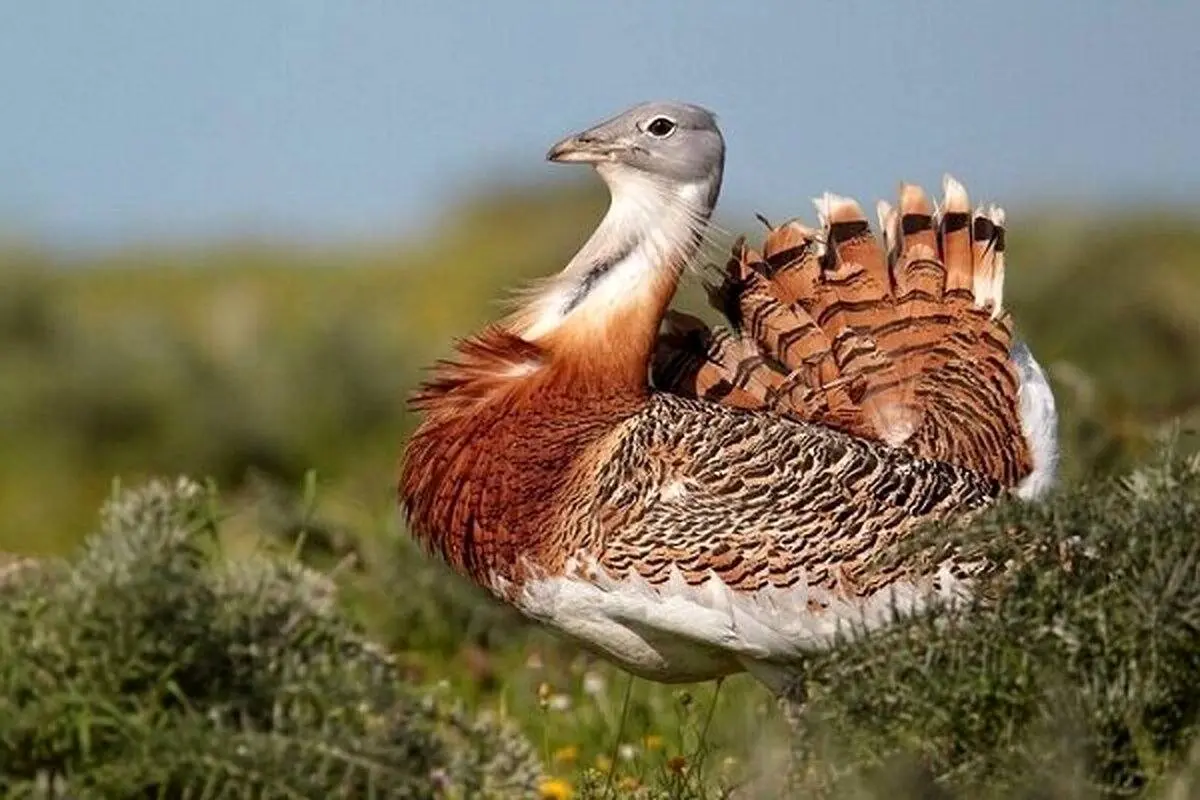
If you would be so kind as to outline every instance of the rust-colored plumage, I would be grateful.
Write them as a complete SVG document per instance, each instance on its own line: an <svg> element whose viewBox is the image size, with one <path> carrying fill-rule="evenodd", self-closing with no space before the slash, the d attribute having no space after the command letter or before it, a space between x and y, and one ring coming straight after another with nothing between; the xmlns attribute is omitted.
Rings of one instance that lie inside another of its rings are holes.
<svg viewBox="0 0 1200 800"><path fill-rule="evenodd" d="M644 403L644 390L587 379L585 366L555 357L554 351L530 343L495 327L458 344L459 360L442 362L415 396L414 405L427 415L409 443L400 490L415 533L453 566L485 585L497 573L518 581L524 562L549 565L566 560L557 555L556 521L564 472L584 457L595 443L621 416L633 413ZM576 380L594 388L581 398L572 384Z"/></svg>
<svg viewBox="0 0 1200 800"><path fill-rule="evenodd" d="M520 332L533 323L507 321L459 344L457 359L440 364L417 396L425 416L406 453L399 493L414 534L458 570L521 608L636 672L660 680L692 680L783 663L825 640L842 620L884 616L885 596L915 598L946 587L947 576L914 575L872 566L871 557L924 521L978 509L1040 468L1023 392L1033 375L1016 354L1010 316L1000 307L1004 242L1003 213L970 210L963 187L950 180L939 212L918 187L903 186L898 209L880 206L883 240L877 239L856 202L828 195L819 203L820 229L793 222L769 229L760 251L739 243L711 297L729 320L722 328L667 310L679 263L577 311L577 297L547 334L528 340Z"/></svg>

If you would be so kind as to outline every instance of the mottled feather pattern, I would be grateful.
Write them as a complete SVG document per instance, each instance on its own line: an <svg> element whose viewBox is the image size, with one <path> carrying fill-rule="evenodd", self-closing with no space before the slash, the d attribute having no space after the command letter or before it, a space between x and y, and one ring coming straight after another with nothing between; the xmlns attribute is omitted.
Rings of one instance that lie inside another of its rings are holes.
<svg viewBox="0 0 1200 800"><path fill-rule="evenodd" d="M587 468L588 494L566 499L562 523L572 534L569 551L592 553L611 576L637 575L653 584L662 584L677 570L689 584L699 583L714 575L728 586L741 591L794 587L801 581L848 599L869 594L905 576L868 571L868 559L923 520L982 507L1001 490L996 480L949 464L917 458L905 449L883 446L821 426L798 422L765 412L748 412L660 393L612 434L611 454Z"/></svg>
<svg viewBox="0 0 1200 800"><path fill-rule="evenodd" d="M968 467L1011 487L1033 466L1019 417L1018 374L1013 360L1011 318L1001 307L1005 221L999 208L970 210L963 186L948 177L939 211L918 186L902 186L898 210L881 203L882 241L873 234L860 206L852 200L828 194L818 201L819 231L794 220L769 230L761 253L738 241L721 284L709 287L713 303L727 315L730 329L702 330L693 325L683 337L670 320L654 369L655 384L677 394L785 414L905 448L918 455Z"/></svg>

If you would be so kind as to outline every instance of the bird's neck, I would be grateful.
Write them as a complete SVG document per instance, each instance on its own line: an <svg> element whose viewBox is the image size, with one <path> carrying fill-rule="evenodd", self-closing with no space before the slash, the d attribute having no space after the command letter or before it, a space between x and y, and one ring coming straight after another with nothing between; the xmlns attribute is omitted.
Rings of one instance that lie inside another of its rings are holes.
<svg viewBox="0 0 1200 800"><path fill-rule="evenodd" d="M669 182L629 170L602 165L598 170L611 189L611 205L598 228L563 271L546 283L515 317L512 330L523 339L536 343L550 353L552 365L579 381L609 383L644 392L647 371L660 323L673 296L682 270L697 251L716 200L721 176L691 183Z"/></svg>
<svg viewBox="0 0 1200 800"><path fill-rule="evenodd" d="M620 419L642 408L647 390L647 370L659 326L684 265L694 254L715 201L716 185L661 185L641 177L602 173L612 190L612 204L598 229L562 272L546 282L522 309L502 323L459 344L459 360L441 364L418 399L427 415L409 442L400 489L414 531L459 570L484 583L494 575L519 576L523 559L546 565L563 556L562 542L552 538L560 511L559 493L595 444Z"/></svg>

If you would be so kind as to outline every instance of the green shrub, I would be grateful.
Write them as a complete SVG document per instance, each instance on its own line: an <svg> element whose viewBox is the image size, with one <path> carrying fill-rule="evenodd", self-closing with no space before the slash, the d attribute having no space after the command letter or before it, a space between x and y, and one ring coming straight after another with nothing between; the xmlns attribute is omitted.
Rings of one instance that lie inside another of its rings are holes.
<svg viewBox="0 0 1200 800"><path fill-rule="evenodd" d="M0 788L6 797L43 796L48 786L65 786L70 797L338 797L519 796L533 792L540 770L527 742L504 723L469 716L436 694L408 686L392 658L349 623L336 605L333 585L326 577L291 560L259 555L230 564L214 563L217 521L212 494L185 480L171 486L155 481L139 491L119 493L106 507L100 532L88 539L76 560L9 566L0 587Z"/></svg>
<svg viewBox="0 0 1200 800"><path fill-rule="evenodd" d="M811 772L825 781L841 778L848 785L898 781L896 769L922 775L916 795L957 790L963 796L1123 796L1161 787L1183 763L1200 730L1200 455L1174 455L1118 479L1064 491L1041 504L1005 503L967 524L932 532L921 547L900 555L937 562L953 547L964 558L1004 566L981 580L983 600L917 617L885 632L837 647L812 663L807 722L818 733Z"/></svg>

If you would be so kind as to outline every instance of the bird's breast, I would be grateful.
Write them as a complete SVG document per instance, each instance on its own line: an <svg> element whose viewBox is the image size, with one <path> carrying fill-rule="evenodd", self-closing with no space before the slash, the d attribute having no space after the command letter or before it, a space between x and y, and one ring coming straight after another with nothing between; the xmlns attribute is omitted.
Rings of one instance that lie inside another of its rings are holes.
<svg viewBox="0 0 1200 800"><path fill-rule="evenodd" d="M579 396L556 390L553 384L490 399L420 426L409 443L401 483L401 498L414 534L462 574L491 589L496 580L520 583L530 568L547 575L561 571L569 553L579 549L578 532L565 522L596 488L588 486L589 463L596 458L596 446L644 401L624 392L597 393L584 403Z"/></svg>

